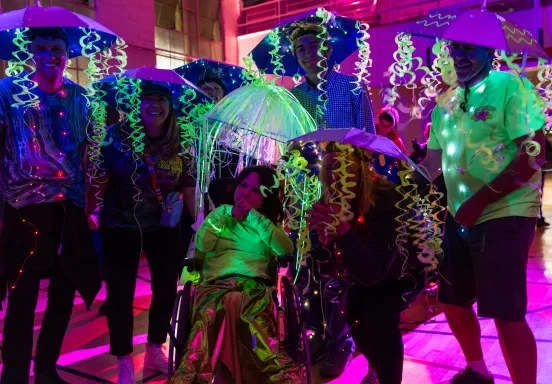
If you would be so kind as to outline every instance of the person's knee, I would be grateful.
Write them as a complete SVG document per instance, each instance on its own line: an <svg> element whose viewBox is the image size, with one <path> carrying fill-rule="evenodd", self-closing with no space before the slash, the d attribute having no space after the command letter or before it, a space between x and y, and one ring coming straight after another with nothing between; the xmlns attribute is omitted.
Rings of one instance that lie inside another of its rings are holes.
<svg viewBox="0 0 552 384"><path fill-rule="evenodd" d="M473 309L470 305L470 307L463 307L455 305L449 304L443 304L444 310L445 313L447 317L450 317L455 318L465 316L474 315Z"/></svg>
<svg viewBox="0 0 552 384"><path fill-rule="evenodd" d="M516 320L494 319L496 327L499 332L506 332L511 329L518 329L522 327L528 327L528 325L525 319Z"/></svg>

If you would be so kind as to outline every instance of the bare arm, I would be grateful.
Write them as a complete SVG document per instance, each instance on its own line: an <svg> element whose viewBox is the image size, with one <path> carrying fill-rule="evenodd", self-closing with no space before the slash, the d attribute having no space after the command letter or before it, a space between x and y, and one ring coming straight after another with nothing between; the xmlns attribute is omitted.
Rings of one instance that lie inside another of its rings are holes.
<svg viewBox="0 0 552 384"><path fill-rule="evenodd" d="M515 140L516 145L521 149L520 153L507 166L492 182L486 185L476 192L470 199L484 207L497 201L525 185L542 166L545 162L544 143L545 138L543 130L535 132L533 140L541 145L541 152L535 157L530 156L526 151L523 142L528 138L522 137Z"/></svg>
<svg viewBox="0 0 552 384"><path fill-rule="evenodd" d="M293 250L293 245L292 241L281 226L278 226L274 224L267 218L255 210L253 208L249 213L246 219L249 225L257 231L262 241L270 247L272 251L276 253L279 256L289 254L291 254Z"/></svg>
<svg viewBox="0 0 552 384"><path fill-rule="evenodd" d="M211 212L205 219L198 230L195 237L196 255L202 251L202 255L213 251L218 241L220 235L227 226L232 218L232 206L223 205Z"/></svg>
<svg viewBox="0 0 552 384"><path fill-rule="evenodd" d="M195 184L196 186L196 180L190 175L195 173L194 168L195 164L189 156L185 155L182 158L182 171L179 182L180 188L183 195L183 198L187 208L192 218L196 219L196 215L195 211L196 203L195 199L196 195Z"/></svg>
<svg viewBox="0 0 552 384"><path fill-rule="evenodd" d="M195 187L184 187L183 190L183 197L187 208L192 218L195 218Z"/></svg>

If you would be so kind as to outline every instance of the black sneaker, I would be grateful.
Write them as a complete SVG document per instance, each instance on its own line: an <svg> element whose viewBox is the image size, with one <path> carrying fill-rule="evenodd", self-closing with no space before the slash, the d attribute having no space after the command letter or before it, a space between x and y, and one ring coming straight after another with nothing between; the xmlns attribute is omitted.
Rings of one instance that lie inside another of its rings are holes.
<svg viewBox="0 0 552 384"><path fill-rule="evenodd" d="M337 377L341 375L352 361L355 349L354 343L351 345L341 349L337 352L330 354L323 364L320 371L321 376L328 377Z"/></svg>
<svg viewBox="0 0 552 384"><path fill-rule="evenodd" d="M106 316L107 312L107 303L105 300L100 307L99 306L98 312L100 316Z"/></svg>
<svg viewBox="0 0 552 384"><path fill-rule="evenodd" d="M309 347L311 364L315 364L322 361L326 359L328 355L327 348L327 344L316 332L315 336L309 337Z"/></svg>
<svg viewBox="0 0 552 384"><path fill-rule="evenodd" d="M445 382L440 383L442 384L495 384L494 377L490 374L486 375L475 372L470 367L466 367L466 368L455 375L454 376L451 381Z"/></svg>
<svg viewBox="0 0 552 384"><path fill-rule="evenodd" d="M546 219L542 217L537 219L537 227L541 227L540 228L544 227L548 227L551 225L545 220Z"/></svg>

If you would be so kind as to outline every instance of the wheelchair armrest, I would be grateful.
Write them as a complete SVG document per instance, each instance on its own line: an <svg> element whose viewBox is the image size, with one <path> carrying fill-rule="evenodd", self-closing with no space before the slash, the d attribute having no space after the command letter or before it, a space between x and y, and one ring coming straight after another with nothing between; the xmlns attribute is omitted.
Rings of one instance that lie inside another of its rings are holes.
<svg viewBox="0 0 552 384"><path fill-rule="evenodd" d="M194 258L185 258L187 259L183 259L181 263L181 267L184 268L186 267L188 270L188 272L199 271L201 270L200 266L197 262L196 263Z"/></svg>

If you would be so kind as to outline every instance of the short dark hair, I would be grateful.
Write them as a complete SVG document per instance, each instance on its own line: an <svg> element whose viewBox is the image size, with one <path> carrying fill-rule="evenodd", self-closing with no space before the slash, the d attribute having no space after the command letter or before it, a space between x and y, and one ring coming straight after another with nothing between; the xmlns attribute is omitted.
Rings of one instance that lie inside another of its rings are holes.
<svg viewBox="0 0 552 384"><path fill-rule="evenodd" d="M227 88L222 80L216 77L203 77L197 82L197 86L199 87L204 84L211 83L215 83L219 85L223 90L226 96L227 90Z"/></svg>
<svg viewBox="0 0 552 384"><path fill-rule="evenodd" d="M67 47L69 47L68 38L67 32L66 32L65 28L49 27L44 27L40 28L30 28L26 35L27 39L32 42L37 38L42 37L40 38L55 39L59 39L63 40Z"/></svg>

